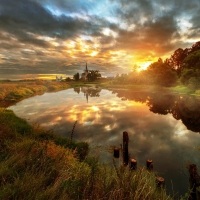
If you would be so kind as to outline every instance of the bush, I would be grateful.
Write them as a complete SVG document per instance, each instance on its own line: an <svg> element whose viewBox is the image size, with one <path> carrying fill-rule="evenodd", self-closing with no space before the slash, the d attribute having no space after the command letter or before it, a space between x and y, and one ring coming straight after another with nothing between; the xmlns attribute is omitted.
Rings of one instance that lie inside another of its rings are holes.
<svg viewBox="0 0 200 200"><path fill-rule="evenodd" d="M189 79L196 76L196 75L194 71L195 70L189 69L184 69L180 78L181 83L185 85L188 85Z"/></svg>
<svg viewBox="0 0 200 200"><path fill-rule="evenodd" d="M193 77L191 77L188 81L188 85L189 89L193 90L197 90L195 89L199 88L200 84L199 85L199 80L197 78Z"/></svg>

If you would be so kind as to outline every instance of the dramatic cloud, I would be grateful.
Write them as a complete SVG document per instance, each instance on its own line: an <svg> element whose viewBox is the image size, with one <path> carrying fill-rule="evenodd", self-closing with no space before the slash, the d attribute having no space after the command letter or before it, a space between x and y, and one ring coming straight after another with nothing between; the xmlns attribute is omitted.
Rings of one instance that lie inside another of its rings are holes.
<svg viewBox="0 0 200 200"><path fill-rule="evenodd" d="M114 75L117 73L126 73L130 71L135 64L145 66L150 62L156 61L159 57L166 58L178 48L185 48L200 40L199 34L200 30L200 4L198 0L185 1L181 0L177 1L171 1L157 0L153 1L145 0L136 1L126 0L104 0L100 1L88 0L45 0L41 1L37 0L0 0L0 78L9 78L8 76L12 74L66 74L66 76L72 75L77 72L83 72L86 60L90 69L98 69L104 75Z"/></svg>

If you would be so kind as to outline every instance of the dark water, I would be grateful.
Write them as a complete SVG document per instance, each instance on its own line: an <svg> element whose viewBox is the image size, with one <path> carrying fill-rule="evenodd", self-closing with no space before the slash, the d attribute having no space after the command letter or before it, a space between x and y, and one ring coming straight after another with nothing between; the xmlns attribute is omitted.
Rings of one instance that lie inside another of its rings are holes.
<svg viewBox="0 0 200 200"><path fill-rule="evenodd" d="M74 132L74 139L88 142L93 146L101 146L102 153L98 155L102 158L101 159L108 162L112 162L112 154L104 150L112 146L119 146L122 142L122 135L123 131L128 131L130 141L129 145L131 157L136 158L139 165L144 165L147 158L153 159L155 172L156 170L160 176L165 177L167 190L170 193L179 191L178 195L186 193L189 185L189 179L186 166L190 163L195 163L200 168L200 152L197 147L200 147L200 99L192 96L170 95L166 95L158 93L150 93L132 92L128 90L115 90L111 91L107 90L81 88L77 88L53 93L46 93L41 96L37 96L21 101L17 105L9 107L19 116L26 119L31 123L37 122L49 129L54 129L56 133L70 138L72 128L76 120L78 121Z"/></svg>

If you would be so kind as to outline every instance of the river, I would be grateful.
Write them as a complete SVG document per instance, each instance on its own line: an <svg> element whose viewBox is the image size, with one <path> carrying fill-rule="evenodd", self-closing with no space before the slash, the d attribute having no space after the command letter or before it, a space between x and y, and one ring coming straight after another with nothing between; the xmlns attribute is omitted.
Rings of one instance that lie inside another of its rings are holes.
<svg viewBox="0 0 200 200"><path fill-rule="evenodd" d="M122 135L123 131L127 131L129 135L129 150L131 157L137 159L138 166L144 166L147 159L153 159L154 169L161 176L165 178L168 193L182 195L186 193L189 186L189 178L187 170L187 165L194 162L199 168L200 162L200 152L198 149L200 146L200 99L192 96L155 93L135 92L128 90L106 90L98 88L91 88L83 87L60 91L55 93L46 93L40 96L35 96L24 100L8 108L13 110L17 116L26 119L30 124L38 123L48 129L53 129L55 133L69 138L73 127L76 121L77 121L74 131L73 139L75 140L88 142L92 148L92 153L100 157L101 160L112 164L112 147L122 145Z"/></svg>

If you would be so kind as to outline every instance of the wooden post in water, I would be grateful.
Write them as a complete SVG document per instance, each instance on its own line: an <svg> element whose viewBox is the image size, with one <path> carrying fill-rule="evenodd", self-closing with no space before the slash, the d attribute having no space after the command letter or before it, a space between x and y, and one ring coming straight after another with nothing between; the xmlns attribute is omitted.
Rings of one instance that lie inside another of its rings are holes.
<svg viewBox="0 0 200 200"><path fill-rule="evenodd" d="M147 170L152 171L153 169L153 160L149 159L148 160L147 158L146 163Z"/></svg>
<svg viewBox="0 0 200 200"><path fill-rule="evenodd" d="M136 170L137 168L137 160L135 159L130 159L130 169L132 170Z"/></svg>
<svg viewBox="0 0 200 200"><path fill-rule="evenodd" d="M157 177L156 180L156 186L159 188L164 188L165 184L165 182L164 178L160 177Z"/></svg>
<svg viewBox="0 0 200 200"><path fill-rule="evenodd" d="M123 133L123 164L127 166L129 162L129 159L128 146L129 139L128 134L125 130Z"/></svg>
<svg viewBox="0 0 200 200"><path fill-rule="evenodd" d="M115 158L119 158L120 150L119 148L115 147L114 150L114 156Z"/></svg>
<svg viewBox="0 0 200 200"><path fill-rule="evenodd" d="M190 186L191 193L190 194L189 199L194 200L200 200L200 193L199 189L200 185L200 176L198 175L197 168L195 164L190 164L188 168L190 176L189 178Z"/></svg>

